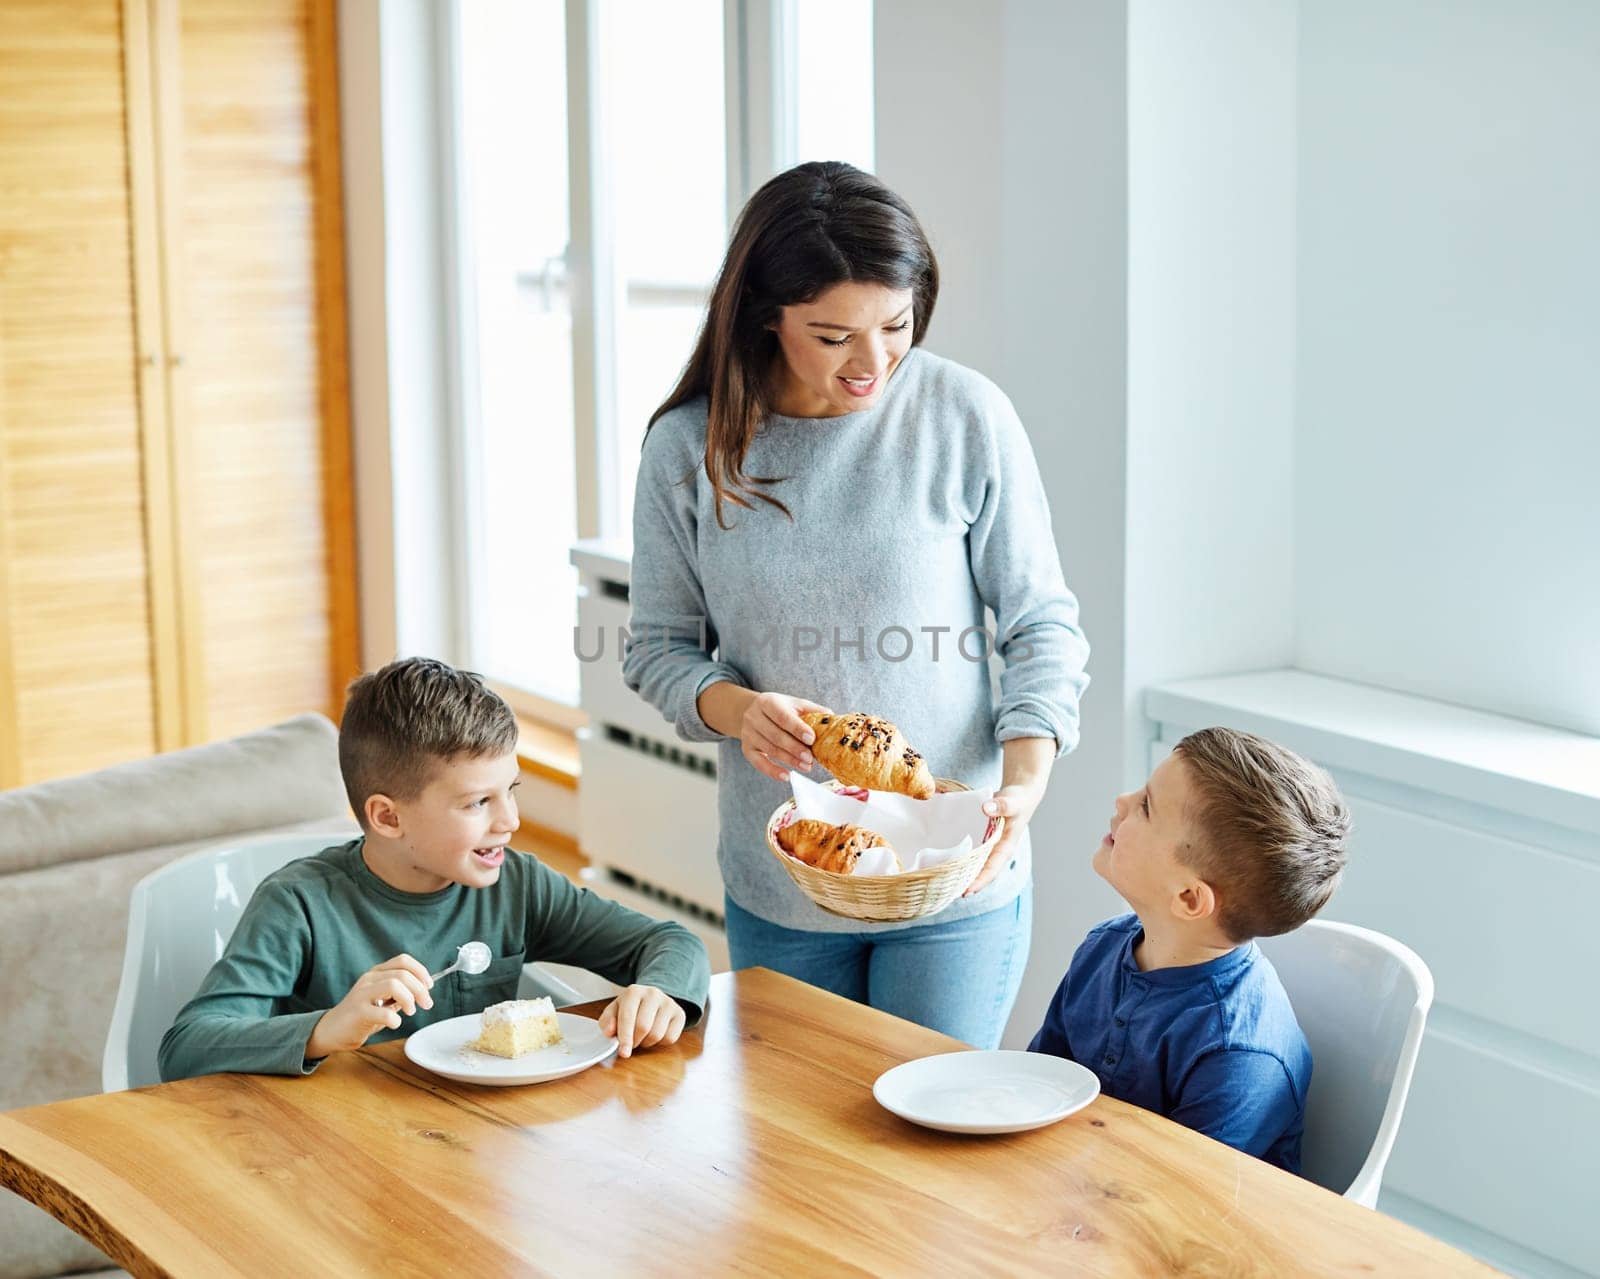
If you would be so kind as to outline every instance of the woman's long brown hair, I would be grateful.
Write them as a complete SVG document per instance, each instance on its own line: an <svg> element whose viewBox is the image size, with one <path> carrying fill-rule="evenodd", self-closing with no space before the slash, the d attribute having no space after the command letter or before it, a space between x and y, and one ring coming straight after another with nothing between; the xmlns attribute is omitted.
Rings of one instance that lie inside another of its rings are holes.
<svg viewBox="0 0 1600 1279"><path fill-rule="evenodd" d="M774 363L782 358L773 329L784 307L809 302L834 285L846 282L872 283L913 292L913 346L922 343L938 296L938 266L925 234L907 203L870 175L842 162L807 162L772 178L752 196L737 220L696 344L678 384L651 417L647 431L666 413L704 394L709 402L704 468L715 492L717 524L726 530L723 501L751 510L753 497L789 514L787 506L758 487L780 483L781 477L746 476L743 465L757 430L771 411L769 396Z"/></svg>

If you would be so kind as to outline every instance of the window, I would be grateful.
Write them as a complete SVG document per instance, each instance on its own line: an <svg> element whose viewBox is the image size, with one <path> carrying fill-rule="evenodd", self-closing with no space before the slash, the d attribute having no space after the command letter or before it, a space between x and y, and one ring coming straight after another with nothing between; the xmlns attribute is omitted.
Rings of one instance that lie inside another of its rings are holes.
<svg viewBox="0 0 1600 1279"><path fill-rule="evenodd" d="M872 0L456 0L443 69L455 183L453 230L460 468L455 505L465 529L462 547L468 665L550 707L577 704L579 665L572 651L576 582L569 549L579 536L629 540L637 457L649 416L675 385L694 342L727 239L729 212L764 178L800 159L841 158L870 170L873 161ZM771 118L771 137L755 137L754 121ZM771 110L751 109L757 95Z"/></svg>
<svg viewBox="0 0 1600 1279"><path fill-rule="evenodd" d="M564 551L577 536L575 453L573 445L573 330L566 266L569 225L567 98L564 5L557 0L473 0L459 6L460 89L456 143L460 366L464 547L469 665L496 679L558 702L576 703L577 683L569 630L575 622L576 575Z"/></svg>
<svg viewBox="0 0 1600 1279"><path fill-rule="evenodd" d="M620 295L614 362L617 447L611 451L613 491L600 500L617 527L600 529L602 535L628 536L639 451L648 419L676 383L692 348L725 246L727 193L723 0L676 0L671 5L644 0L613 0L606 50L598 70L600 91L608 106L606 131L598 140L601 159L608 164L614 196L611 245Z"/></svg>
<svg viewBox="0 0 1600 1279"><path fill-rule="evenodd" d="M826 159L846 161L870 173L875 167L873 88L872 0L806 0L794 4L792 50L796 105L792 116L795 135L795 162Z"/></svg>

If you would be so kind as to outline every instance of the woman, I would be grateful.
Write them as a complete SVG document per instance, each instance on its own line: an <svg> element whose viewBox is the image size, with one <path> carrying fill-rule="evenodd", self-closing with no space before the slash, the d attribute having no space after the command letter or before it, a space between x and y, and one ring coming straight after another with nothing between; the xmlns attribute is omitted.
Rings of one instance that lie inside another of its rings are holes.
<svg viewBox="0 0 1600 1279"><path fill-rule="evenodd" d="M650 421L635 496L631 631L623 677L693 741L719 741L719 854L733 966L764 966L985 1047L998 1044L1025 966L1032 924L1028 828L1057 756L1075 746L1087 648L1054 548L1047 504L1029 445L1009 400L981 375L920 350L938 294L938 265L910 207L875 179L843 163L806 163L767 182L742 212L710 301L706 321L680 383ZM990 811L1007 818L1006 832L966 896L929 919L874 926L829 915L804 897L765 848L765 821L789 793L787 769L812 770L811 733L797 713L810 707L866 711L893 720L939 775L997 792ZM998 704L991 699L989 648L1004 657Z"/></svg>

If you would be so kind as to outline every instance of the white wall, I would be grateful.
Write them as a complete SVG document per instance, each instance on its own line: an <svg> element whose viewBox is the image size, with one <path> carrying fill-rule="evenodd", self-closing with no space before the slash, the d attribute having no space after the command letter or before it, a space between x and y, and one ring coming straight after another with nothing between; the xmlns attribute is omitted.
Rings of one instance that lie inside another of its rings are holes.
<svg viewBox="0 0 1600 1279"><path fill-rule="evenodd" d="M1143 716L1142 690L1168 680L1289 665L1294 653L1292 455L1295 353L1295 121L1297 4L1290 0L1133 0L1128 9L1129 199L1126 614L1124 775L1131 782L1146 771L1153 732Z"/></svg>
<svg viewBox="0 0 1600 1279"><path fill-rule="evenodd" d="M1292 654L1291 419L1293 410L1295 5L1275 0L1217 0L1188 4L1014 0L990 9L877 0L878 173L911 201L933 235L946 280L929 347L986 371L1011 395L1028 427L1052 506L1058 549L1093 649L1080 749L1061 763L1032 826L1036 891L1034 947L1006 1043L1025 1042L1084 932L1124 906L1088 865L1117 793L1143 779L1153 732L1139 704L1146 685L1189 675L1286 664ZM936 91L945 79L972 86L960 96Z"/></svg>
<svg viewBox="0 0 1600 1279"><path fill-rule="evenodd" d="M341 0L338 10L339 87L353 448L362 664L368 670L396 653L393 459L388 430L387 306L382 131L381 43L377 0Z"/></svg>
<svg viewBox="0 0 1600 1279"><path fill-rule="evenodd" d="M878 175L908 199L926 225L940 260L944 284L927 345L992 376L1014 400L1029 432L1051 502L1057 546L1094 651L1090 666L1094 682L1083 703L1083 746L1057 766L1049 793L1032 823L1036 884L1034 946L1006 1043L1016 1046L1032 1034L1077 942L1094 922L1118 910L1117 899L1088 869L1112 797L1121 786L1126 252L1126 27L1123 0L1058 5L1050 0L1010 0L1004 5L928 4L923 0L876 0L875 13Z"/></svg>
<svg viewBox="0 0 1600 1279"><path fill-rule="evenodd" d="M465 647L457 625L461 526L453 507L455 457L450 442L449 374L443 212L437 174L442 171L435 65L438 11L426 0L340 0L338 12L352 402L363 662L370 669L402 654L426 654L456 661Z"/></svg>
<svg viewBox="0 0 1600 1279"><path fill-rule="evenodd" d="M1585 0L1412 0L1304 0L1301 6L1299 359L1295 492L1297 561L1296 666L1600 735L1600 161L1600 6Z"/></svg>
<svg viewBox="0 0 1600 1279"><path fill-rule="evenodd" d="M1000 283L995 250L1002 204L1003 72L999 6L879 0L874 4L876 174L910 203L924 225L941 267L941 294L927 342L929 348L995 376L1008 330L1001 320Z"/></svg>
<svg viewBox="0 0 1600 1279"><path fill-rule="evenodd" d="M1082 703L1081 746L1057 764L1049 792L1031 824L1035 864L1035 922L1032 952L1006 1038L1007 1046L1025 1046L1079 943L1093 924L1125 908L1090 866L1115 795L1123 786L1126 512L1124 483L1127 332L1127 27L1124 0L1009 0L1004 10L1003 196L998 240L968 250L995 259L1002 287L994 327L1002 355L993 375L1012 398L1028 428L1051 504L1055 536L1067 582L1079 597L1082 621L1091 644L1091 684Z"/></svg>

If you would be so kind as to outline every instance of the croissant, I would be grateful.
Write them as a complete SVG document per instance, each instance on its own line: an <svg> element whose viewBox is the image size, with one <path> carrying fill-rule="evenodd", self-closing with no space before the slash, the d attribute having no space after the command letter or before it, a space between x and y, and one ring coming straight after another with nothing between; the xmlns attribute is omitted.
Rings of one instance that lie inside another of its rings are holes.
<svg viewBox="0 0 1600 1279"><path fill-rule="evenodd" d="M784 850L807 864L826 871L847 874L853 870L862 853L871 848L887 846L887 842L877 833L855 825L836 825L813 819L804 819L793 822L776 833L777 842Z"/></svg>
<svg viewBox="0 0 1600 1279"><path fill-rule="evenodd" d="M912 749L898 729L888 720L858 712L841 715L819 711L805 711L800 716L815 732L812 754L839 782L867 789L894 792L920 799L932 798L937 787L922 755Z"/></svg>

